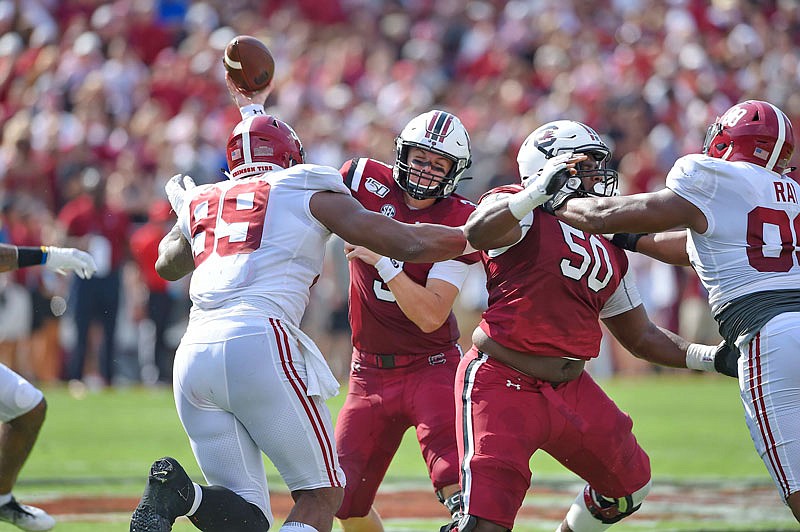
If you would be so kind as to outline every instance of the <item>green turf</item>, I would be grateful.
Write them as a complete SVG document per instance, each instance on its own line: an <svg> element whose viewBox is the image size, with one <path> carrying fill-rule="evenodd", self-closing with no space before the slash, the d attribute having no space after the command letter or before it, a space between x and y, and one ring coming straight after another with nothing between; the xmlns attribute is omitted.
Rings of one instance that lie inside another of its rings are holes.
<svg viewBox="0 0 800 532"><path fill-rule="evenodd" d="M176 414L170 389L125 388L89 394L80 399L72 397L64 386L44 389L49 405L47 422L14 492L21 498L47 497L55 495L113 494L139 496L150 464L156 458L168 454L177 457L195 479L202 479ZM681 374L633 379L617 379L601 383L605 389L634 420L634 431L650 456L655 480L700 481L723 478L770 483L766 470L754 451L744 423L735 380L713 375ZM410 482L424 487L428 485L426 471L417 445L410 430L387 475L386 486ZM122 515L112 522L96 523L77 517L60 522L58 531L127 531L127 515ZM534 458L534 482L575 478L559 464L543 454ZM676 522L642 527L633 523L618 528L629 530L699 530L691 521L682 522L676 515ZM442 523L421 524L404 521L390 521L386 530L432 530ZM555 523L521 524L515 530L529 532L554 529ZM703 530L736 530L735 523L704 523ZM777 530L788 524L782 514L777 521L757 530ZM269 463L270 487L282 488L282 482ZM329 402L336 412L345 397L343 393ZM185 522L179 522L174 530L195 530Z"/></svg>

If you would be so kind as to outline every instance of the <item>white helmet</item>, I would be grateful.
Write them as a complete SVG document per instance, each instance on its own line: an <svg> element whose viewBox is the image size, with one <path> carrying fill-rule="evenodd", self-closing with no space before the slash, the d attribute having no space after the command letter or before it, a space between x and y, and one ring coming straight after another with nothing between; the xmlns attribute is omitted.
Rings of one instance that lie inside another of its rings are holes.
<svg viewBox="0 0 800 532"><path fill-rule="evenodd" d="M471 164L469 135L460 120L453 114L438 110L433 110L413 118L405 127L396 139L396 159L393 171L394 179L402 189L415 199L423 199L447 197L455 190L463 173ZM407 161L408 151L413 147L424 149L445 157L453 161L452 169L444 178L410 169ZM409 181L409 172L413 172L418 182Z"/></svg>
<svg viewBox="0 0 800 532"><path fill-rule="evenodd" d="M592 128L580 122L567 120L561 120L548 123L538 128L528 136L520 148L517 158L521 178L523 183L532 176L536 176L543 168L547 160L561 153L587 154L596 165L593 169L581 168L581 163L577 165L577 174L571 177L562 188L562 192L576 192L580 195L605 196L616 195L618 182L618 173L614 170L605 167L611 156L611 151ZM600 178L591 191L583 188L582 177Z"/></svg>

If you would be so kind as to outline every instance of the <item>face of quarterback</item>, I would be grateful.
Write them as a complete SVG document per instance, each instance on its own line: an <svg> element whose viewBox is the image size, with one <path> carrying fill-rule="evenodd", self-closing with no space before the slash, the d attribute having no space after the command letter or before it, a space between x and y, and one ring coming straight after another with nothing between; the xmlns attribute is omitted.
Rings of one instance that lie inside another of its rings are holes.
<svg viewBox="0 0 800 532"><path fill-rule="evenodd" d="M443 178L449 173L452 168L454 163L452 159L418 147L411 147L408 152L407 158L407 162L409 166L409 181L417 186L430 189L434 189L441 183Z"/></svg>

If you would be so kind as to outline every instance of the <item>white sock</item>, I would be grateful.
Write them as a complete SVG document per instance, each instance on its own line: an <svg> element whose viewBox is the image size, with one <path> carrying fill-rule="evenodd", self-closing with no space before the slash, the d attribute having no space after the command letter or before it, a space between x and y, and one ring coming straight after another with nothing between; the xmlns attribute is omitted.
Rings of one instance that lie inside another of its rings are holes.
<svg viewBox="0 0 800 532"><path fill-rule="evenodd" d="M278 532L319 532L317 529L310 525L298 522L285 522L281 527Z"/></svg>
<svg viewBox="0 0 800 532"><path fill-rule="evenodd" d="M6 504L11 501L12 497L12 493L6 493L8 494L4 494L0 495L0 506L2 506Z"/></svg>

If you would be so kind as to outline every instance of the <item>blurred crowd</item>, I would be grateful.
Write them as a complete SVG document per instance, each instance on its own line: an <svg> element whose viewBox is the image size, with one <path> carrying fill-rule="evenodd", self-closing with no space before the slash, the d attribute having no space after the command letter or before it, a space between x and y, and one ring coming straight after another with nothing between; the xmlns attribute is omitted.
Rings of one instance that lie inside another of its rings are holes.
<svg viewBox="0 0 800 532"><path fill-rule="evenodd" d="M517 180L515 153L527 134L546 121L565 118L583 121L599 131L614 149L614 165L621 171L624 193L661 189L667 172L677 157L700 149L707 124L736 101L752 96L779 105L796 125L800 123L800 5L796 0L277 0L266 2L251 0L0 0L0 240L20 245L59 244L90 250L101 267L97 280L81 281L30 268L0 278L0 360L37 382L71 380L76 388L129 382L170 383L169 362L188 311L187 282L163 283L151 269L158 241L175 221L163 194L164 182L175 173L191 174L199 184L224 178L226 139L239 116L226 91L221 57L226 43L237 34L252 34L267 43L276 59L275 88L266 103L268 110L294 126L304 143L308 161L337 167L353 156L394 161L394 138L410 118L435 107L457 113L472 136L473 164L457 192L474 200L492 186ZM654 320L696 341L714 342L717 334L693 272L634 258L644 299ZM340 376L346 373L350 350L346 315L347 273L339 243L332 242L326 274L317 286L304 326L318 340ZM481 271L475 271L457 304L465 345L484 303ZM604 372L650 371L624 356L609 356ZM81 289L93 296L78 310L73 303Z"/></svg>

